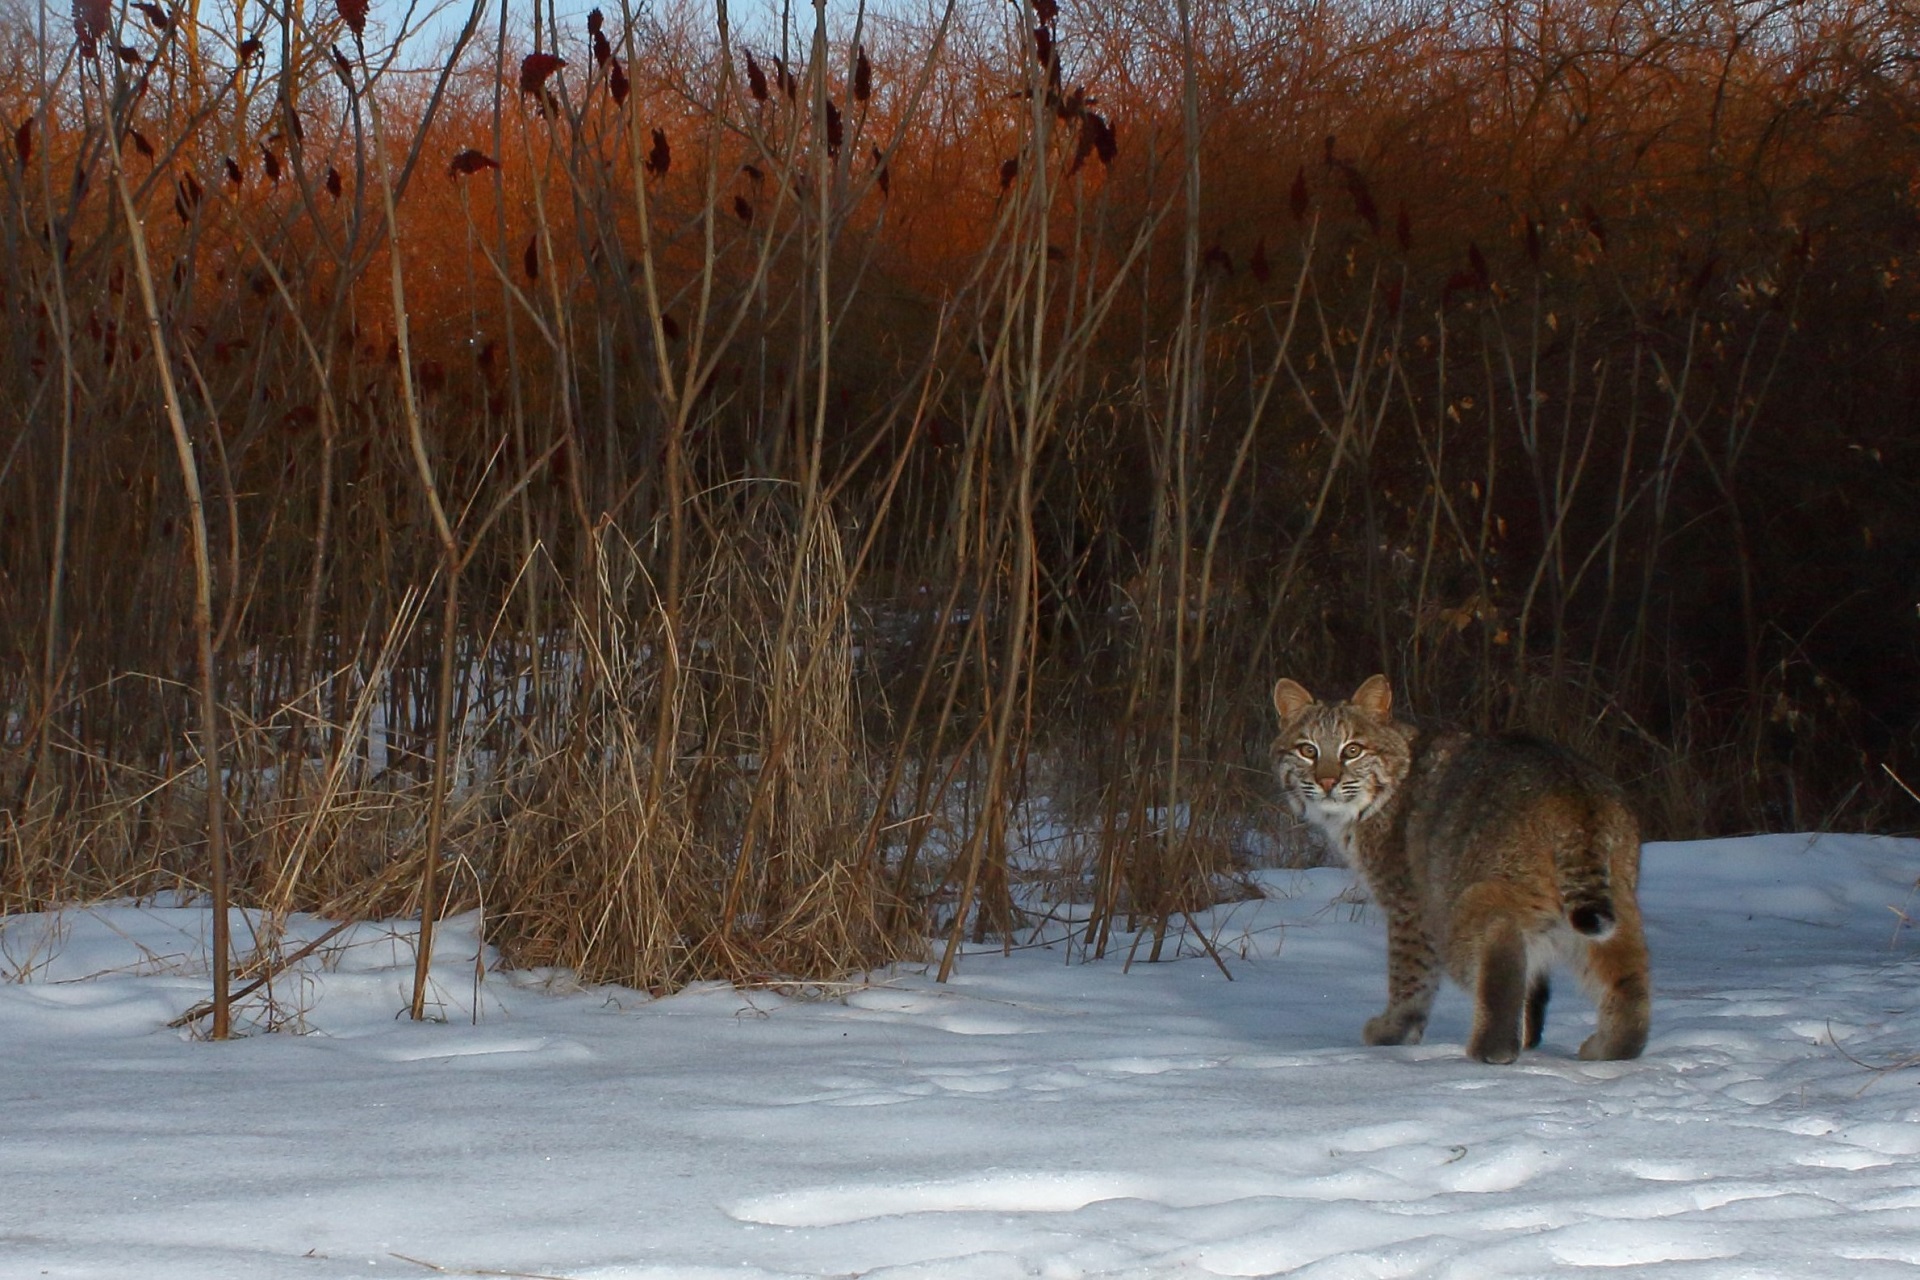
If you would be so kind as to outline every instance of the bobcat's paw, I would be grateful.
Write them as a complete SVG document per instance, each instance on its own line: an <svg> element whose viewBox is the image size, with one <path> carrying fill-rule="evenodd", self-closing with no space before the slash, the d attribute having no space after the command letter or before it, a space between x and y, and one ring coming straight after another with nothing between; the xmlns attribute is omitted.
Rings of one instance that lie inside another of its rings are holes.
<svg viewBox="0 0 1920 1280"><path fill-rule="evenodd" d="M1584 1060L1625 1060L1639 1057L1645 1046L1646 1034L1644 1029L1611 1032L1599 1031L1588 1037L1579 1048L1578 1057Z"/></svg>
<svg viewBox="0 0 1920 1280"><path fill-rule="evenodd" d="M1418 1014L1396 1013L1390 1010L1369 1020L1363 1030L1363 1041L1370 1046L1397 1045L1416 1045L1421 1042L1427 1018Z"/></svg>
<svg viewBox="0 0 1920 1280"><path fill-rule="evenodd" d="M1520 1047L1518 1038L1511 1028L1499 1033L1480 1033L1472 1037L1467 1047L1467 1054L1475 1060L1492 1064L1509 1064L1517 1059Z"/></svg>

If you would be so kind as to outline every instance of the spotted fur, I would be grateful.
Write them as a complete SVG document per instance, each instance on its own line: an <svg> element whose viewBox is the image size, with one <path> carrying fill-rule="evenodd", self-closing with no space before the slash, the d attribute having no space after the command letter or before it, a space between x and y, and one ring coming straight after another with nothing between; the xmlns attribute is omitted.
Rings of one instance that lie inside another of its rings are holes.
<svg viewBox="0 0 1920 1280"><path fill-rule="evenodd" d="M1476 1011L1468 1053L1485 1062L1509 1062L1540 1041L1549 993L1547 970L1556 960L1575 971L1598 1003L1599 1027L1580 1047L1583 1059L1637 1057L1647 1040L1650 1000L1647 956L1636 895L1640 845L1637 824L1616 785L1579 757L1553 744L1522 736L1425 735L1392 717L1392 689L1384 676L1375 675L1345 703L1321 703L1295 681L1282 679L1273 691L1282 729L1273 746L1276 773L1289 808L1321 831L1365 880L1388 921L1388 1006L1363 1029L1368 1044L1418 1043L1444 971L1475 995Z"/></svg>

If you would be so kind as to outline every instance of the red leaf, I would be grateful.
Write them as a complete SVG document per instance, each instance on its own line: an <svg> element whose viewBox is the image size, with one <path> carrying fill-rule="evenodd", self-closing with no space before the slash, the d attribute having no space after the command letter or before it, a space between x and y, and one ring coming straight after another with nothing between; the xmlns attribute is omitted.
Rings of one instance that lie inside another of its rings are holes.
<svg viewBox="0 0 1920 1280"><path fill-rule="evenodd" d="M829 154L837 154L843 142L844 131L841 113L835 104L830 100L825 103L825 116L826 134Z"/></svg>
<svg viewBox="0 0 1920 1280"><path fill-rule="evenodd" d="M500 169L500 163L475 148L467 148L457 153L451 160L448 170L449 177L464 175L471 175L486 169Z"/></svg>
<svg viewBox="0 0 1920 1280"><path fill-rule="evenodd" d="M115 46L114 51L119 60L128 65L139 65L143 60L143 56L136 47L129 45Z"/></svg>
<svg viewBox="0 0 1920 1280"><path fill-rule="evenodd" d="M553 73L567 65L564 59L549 53L535 52L524 57L520 70L519 87L521 94L537 96L543 93L545 82Z"/></svg>
<svg viewBox="0 0 1920 1280"><path fill-rule="evenodd" d="M229 156L224 159L224 171L226 180L237 187L244 184L244 173L233 157Z"/></svg>
<svg viewBox="0 0 1920 1280"><path fill-rule="evenodd" d="M658 177L663 177L668 173L671 163L671 150L666 134L657 128L652 130L652 144L645 162L646 170Z"/></svg>
<svg viewBox="0 0 1920 1280"><path fill-rule="evenodd" d="M134 7L147 17L154 27L163 32L169 30L172 25L172 17L166 9L151 0L136 0Z"/></svg>
<svg viewBox="0 0 1920 1280"><path fill-rule="evenodd" d="M1051 25L1056 21L1058 14L1057 0L1034 0L1034 11L1037 17L1044 23Z"/></svg>
<svg viewBox="0 0 1920 1280"><path fill-rule="evenodd" d="M750 92L757 101L766 101L769 97L768 83L765 75L750 50L745 53Z"/></svg>
<svg viewBox="0 0 1920 1280"><path fill-rule="evenodd" d="M625 105L630 93L630 82L622 64L616 60L611 65L609 76L609 85L611 93L617 105Z"/></svg>
<svg viewBox="0 0 1920 1280"><path fill-rule="evenodd" d="M596 7L589 11L586 22L588 31L592 35L602 34L604 18L601 10Z"/></svg>
<svg viewBox="0 0 1920 1280"><path fill-rule="evenodd" d="M612 59L612 52L608 39L602 31L594 30L591 36L592 51L597 66L606 67Z"/></svg>
<svg viewBox="0 0 1920 1280"><path fill-rule="evenodd" d="M280 182L282 175L281 163L277 155L271 150L262 145L261 149L263 168L270 181L276 185Z"/></svg>
<svg viewBox="0 0 1920 1280"><path fill-rule="evenodd" d="M999 168L999 182L1000 188L1003 192L1009 189L1018 176L1019 168L1019 162L1017 158L1010 158L1003 161Z"/></svg>
<svg viewBox="0 0 1920 1280"><path fill-rule="evenodd" d="M247 37L239 46L237 52L241 65L248 65L264 58L264 45L258 37Z"/></svg>
<svg viewBox="0 0 1920 1280"><path fill-rule="evenodd" d="M870 62L863 48L857 48L852 94L856 101L865 101L870 98L872 90L872 71Z"/></svg>
<svg viewBox="0 0 1920 1280"><path fill-rule="evenodd" d="M137 129L128 128L127 133L138 153L149 159L154 158L155 150L150 140Z"/></svg>
<svg viewBox="0 0 1920 1280"><path fill-rule="evenodd" d="M777 78L780 87L790 100L796 96L797 81L782 59L774 58Z"/></svg>
<svg viewBox="0 0 1920 1280"><path fill-rule="evenodd" d="M742 195L735 195L733 205L735 214L744 224L751 225L754 214L752 205Z"/></svg>
<svg viewBox="0 0 1920 1280"><path fill-rule="evenodd" d="M338 10L341 18L357 38L363 37L369 9L369 0L338 0Z"/></svg>
<svg viewBox="0 0 1920 1280"><path fill-rule="evenodd" d="M343 185L341 176L334 167L328 166L325 181L325 187L331 197L338 201L343 195Z"/></svg>
<svg viewBox="0 0 1920 1280"><path fill-rule="evenodd" d="M530 281L538 281L540 272L539 267L538 238L536 234L529 237L523 256L523 267Z"/></svg>
<svg viewBox="0 0 1920 1280"><path fill-rule="evenodd" d="M82 56L96 57L98 41L107 35L112 19L112 0L74 0L72 14L77 43Z"/></svg>
<svg viewBox="0 0 1920 1280"><path fill-rule="evenodd" d="M663 333L668 339L677 341L681 335L681 329L678 323L670 314L662 313L660 320Z"/></svg>
<svg viewBox="0 0 1920 1280"><path fill-rule="evenodd" d="M20 165L24 169L31 159L33 148L33 130L34 118L29 115L17 129L14 136L14 145Z"/></svg>

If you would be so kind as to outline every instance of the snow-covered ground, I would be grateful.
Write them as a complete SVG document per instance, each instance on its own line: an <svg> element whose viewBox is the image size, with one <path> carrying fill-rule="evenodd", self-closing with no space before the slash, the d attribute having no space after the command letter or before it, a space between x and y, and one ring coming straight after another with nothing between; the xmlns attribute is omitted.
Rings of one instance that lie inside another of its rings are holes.
<svg viewBox="0 0 1920 1280"><path fill-rule="evenodd" d="M1570 1056L1592 1019L1584 998L1562 982L1542 1049L1503 1069L1463 1059L1467 998L1449 989L1423 1047L1364 1050L1357 1033L1382 996L1383 936L1377 914L1352 905L1342 870L1267 873L1269 899L1206 916L1235 981L1191 945L1169 964L1082 963L1058 945L968 954L949 986L907 969L815 999L707 988L656 1001L615 989L564 992L476 966L472 926L445 928L436 958L444 1023L404 1021L410 951L393 930L356 926L275 990L275 1015L294 1031L211 1045L165 1026L204 994L201 911L116 907L6 920L1 941L0 1104L0 1277L301 1278L458 1275L599 1277L1450 1276L1910 1277L1920 1268L1920 949L1902 923L1920 873L1920 841L1778 836L1647 847L1643 892L1657 983L1653 1040L1641 1061L1585 1065Z"/></svg>

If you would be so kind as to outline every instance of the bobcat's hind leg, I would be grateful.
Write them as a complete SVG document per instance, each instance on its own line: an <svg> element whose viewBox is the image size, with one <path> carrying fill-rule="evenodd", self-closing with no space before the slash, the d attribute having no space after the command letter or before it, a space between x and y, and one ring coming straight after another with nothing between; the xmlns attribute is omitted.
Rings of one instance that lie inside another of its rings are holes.
<svg viewBox="0 0 1920 1280"><path fill-rule="evenodd" d="M1439 958L1414 909L1390 912L1388 923L1388 1008L1365 1024L1362 1037L1367 1045L1420 1044L1441 978Z"/></svg>
<svg viewBox="0 0 1920 1280"><path fill-rule="evenodd" d="M1607 941L1590 946L1587 952L1586 979L1595 996L1598 1012L1598 1029L1580 1046L1579 1057L1589 1060L1631 1059L1640 1056L1648 1037L1650 1017L1650 988L1647 951L1637 912L1624 913L1617 930Z"/></svg>
<svg viewBox="0 0 1920 1280"><path fill-rule="evenodd" d="M1551 990L1548 973L1543 969L1533 974L1528 987L1523 1020L1522 1047L1526 1049L1538 1048L1542 1038Z"/></svg>
<svg viewBox="0 0 1920 1280"><path fill-rule="evenodd" d="M1502 1064L1515 1061L1521 1048L1523 1011L1530 1015L1534 1001L1529 987L1525 944L1517 929L1509 925L1494 929L1480 946L1476 992L1476 1008L1472 1032L1466 1049L1470 1057L1483 1062ZM1538 1040L1530 1024L1528 1030Z"/></svg>

